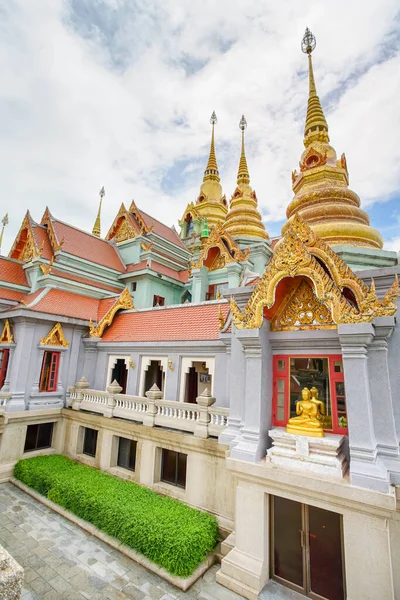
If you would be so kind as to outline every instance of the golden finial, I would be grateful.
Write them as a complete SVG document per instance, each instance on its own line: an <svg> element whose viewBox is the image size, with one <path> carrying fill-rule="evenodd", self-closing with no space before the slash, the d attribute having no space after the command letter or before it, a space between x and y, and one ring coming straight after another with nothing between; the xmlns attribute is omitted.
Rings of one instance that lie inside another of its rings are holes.
<svg viewBox="0 0 400 600"><path fill-rule="evenodd" d="M0 235L0 255L1 253L1 247L3 239L4 230L7 225L8 225L9 221L8 216L8 212L3 218L1 222L2 224L2 229Z"/></svg>
<svg viewBox="0 0 400 600"><path fill-rule="evenodd" d="M314 140L329 142L328 127L316 89L311 55L316 46L316 38L307 27L301 43L302 51L308 55L309 69L309 94L304 136L305 136L304 143L306 147Z"/></svg>
<svg viewBox="0 0 400 600"><path fill-rule="evenodd" d="M247 122L243 114L239 123L239 127L242 132L242 141L241 154L238 171L237 181L238 186L240 183L249 184L250 180L245 152L244 137L244 132L247 127Z"/></svg>
<svg viewBox="0 0 400 600"><path fill-rule="evenodd" d="M100 237L101 233L101 220L100 222L101 214L102 202L104 195L105 197L105 192L104 185L99 192L100 200L99 207L96 219L92 230L92 234L97 237Z"/></svg>
<svg viewBox="0 0 400 600"><path fill-rule="evenodd" d="M210 179L213 180L220 181L217 163L216 158L214 140L214 127L217 122L217 118L214 110L209 121L212 125L212 131L210 152L208 161L206 169L204 173L203 182Z"/></svg>

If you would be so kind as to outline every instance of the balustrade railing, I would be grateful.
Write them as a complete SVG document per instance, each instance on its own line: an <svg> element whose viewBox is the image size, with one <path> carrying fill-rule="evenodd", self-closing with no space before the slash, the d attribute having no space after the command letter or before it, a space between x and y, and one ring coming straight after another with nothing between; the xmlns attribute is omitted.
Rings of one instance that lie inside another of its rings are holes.
<svg viewBox="0 0 400 600"><path fill-rule="evenodd" d="M75 410L84 410L100 414L107 417L117 417L141 423L148 426L157 426L194 433L194 435L201 437L218 436L227 425L229 414L229 409L221 407L214 407L215 398L206 390L197 399L196 404L162 400L162 393L155 384L146 394L146 397L121 394L121 387L115 381L107 388L107 392L98 390L89 389L87 382L83 377L76 385L68 390L67 405Z"/></svg>

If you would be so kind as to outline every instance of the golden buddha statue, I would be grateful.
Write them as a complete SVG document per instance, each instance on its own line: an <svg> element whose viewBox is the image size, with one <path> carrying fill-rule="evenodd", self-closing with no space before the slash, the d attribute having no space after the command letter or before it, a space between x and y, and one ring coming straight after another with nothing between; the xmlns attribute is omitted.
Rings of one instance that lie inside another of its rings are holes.
<svg viewBox="0 0 400 600"><path fill-rule="evenodd" d="M289 433L314 437L324 437L323 422L323 415L322 410L325 410L325 406L323 402L317 398L311 399L311 392L306 386L302 391L302 399L296 403L296 417L290 418L285 429Z"/></svg>
<svg viewBox="0 0 400 600"><path fill-rule="evenodd" d="M320 408L320 417L319 417L322 423L324 429L332 429L332 417L326 414L326 410L325 403L318 398L319 392L317 388L314 386L310 389L311 397L311 401L316 403Z"/></svg>

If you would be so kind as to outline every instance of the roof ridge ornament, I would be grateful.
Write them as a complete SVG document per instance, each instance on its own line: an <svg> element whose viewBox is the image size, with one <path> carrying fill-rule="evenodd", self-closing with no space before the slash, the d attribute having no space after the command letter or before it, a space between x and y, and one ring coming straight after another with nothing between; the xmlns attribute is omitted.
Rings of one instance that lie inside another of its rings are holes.
<svg viewBox="0 0 400 600"><path fill-rule="evenodd" d="M308 55L309 77L309 94L306 119L304 134L304 144L307 148L313 141L321 141L329 143L328 126L319 98L317 94L314 75L311 55L316 46L316 38L307 26L301 44L301 48L304 53Z"/></svg>
<svg viewBox="0 0 400 600"><path fill-rule="evenodd" d="M241 129L242 135L241 155L238 169L237 180L238 185L242 183L245 184L250 184L250 179L245 152L244 136L244 132L247 127L247 122L243 114L239 123L239 128Z"/></svg>
<svg viewBox="0 0 400 600"><path fill-rule="evenodd" d="M220 181L218 167L216 157L215 148L214 133L214 129L215 125L218 121L215 111L213 111L210 118L210 122L212 126L212 130L210 150L208 161L205 172L204 173L203 182L210 180Z"/></svg>
<svg viewBox="0 0 400 600"><path fill-rule="evenodd" d="M99 193L100 199L98 211L96 219L92 230L92 234L100 239L101 235L101 216L102 202L105 195L105 190L103 185Z"/></svg>

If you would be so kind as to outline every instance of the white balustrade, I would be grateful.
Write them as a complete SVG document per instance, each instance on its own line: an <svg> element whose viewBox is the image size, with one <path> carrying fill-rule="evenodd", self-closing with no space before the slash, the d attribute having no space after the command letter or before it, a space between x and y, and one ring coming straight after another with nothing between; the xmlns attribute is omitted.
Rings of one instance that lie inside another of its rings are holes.
<svg viewBox="0 0 400 600"><path fill-rule="evenodd" d="M146 397L128 395L119 393L114 394L98 390L70 388L68 396L68 405L74 404L75 409L83 409L110 417L118 417L152 426L155 425L172 429L194 433L198 435L198 427L201 422L201 414L208 411L209 421L208 435L217 437L226 426L229 413L228 408L212 407L202 407L198 404L186 403L158 399L150 394ZM2 402L0 395L0 407Z"/></svg>

